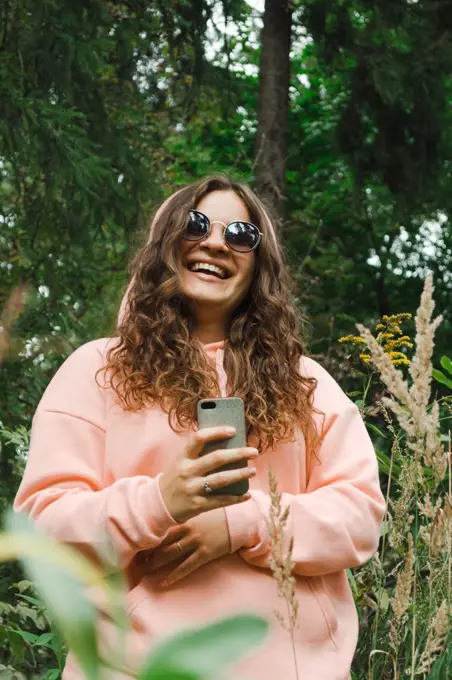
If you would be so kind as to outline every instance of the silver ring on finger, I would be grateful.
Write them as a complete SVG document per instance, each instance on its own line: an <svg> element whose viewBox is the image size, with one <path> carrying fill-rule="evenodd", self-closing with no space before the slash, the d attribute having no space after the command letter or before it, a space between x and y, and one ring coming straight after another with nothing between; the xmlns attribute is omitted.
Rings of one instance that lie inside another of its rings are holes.
<svg viewBox="0 0 452 680"><path fill-rule="evenodd" d="M206 494L209 495L213 493L213 489L210 486L207 480L207 478L204 478L203 484L203 488Z"/></svg>
<svg viewBox="0 0 452 680"><path fill-rule="evenodd" d="M183 549L179 542L177 541L176 540L176 544L182 556L185 554Z"/></svg>

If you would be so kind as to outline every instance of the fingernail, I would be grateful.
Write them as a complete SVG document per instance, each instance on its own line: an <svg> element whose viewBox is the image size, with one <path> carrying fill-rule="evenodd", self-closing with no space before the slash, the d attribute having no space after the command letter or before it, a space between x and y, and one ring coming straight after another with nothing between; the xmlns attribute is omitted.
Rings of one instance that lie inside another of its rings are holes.
<svg viewBox="0 0 452 680"><path fill-rule="evenodd" d="M252 467L249 467L249 472L251 475L255 475L257 471L256 468Z"/></svg>
<svg viewBox="0 0 452 680"><path fill-rule="evenodd" d="M232 435L236 433L236 432L235 428L231 427L226 427L225 430L227 434Z"/></svg>
<svg viewBox="0 0 452 680"><path fill-rule="evenodd" d="M251 449L250 452L250 456L252 457L256 457L260 454L259 453L257 449Z"/></svg>

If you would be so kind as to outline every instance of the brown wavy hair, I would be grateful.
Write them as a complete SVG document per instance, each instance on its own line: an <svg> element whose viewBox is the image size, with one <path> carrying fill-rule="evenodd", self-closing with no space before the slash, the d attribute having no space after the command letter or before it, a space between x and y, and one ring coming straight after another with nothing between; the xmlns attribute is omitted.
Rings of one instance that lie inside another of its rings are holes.
<svg viewBox="0 0 452 680"><path fill-rule="evenodd" d="M205 195L215 190L232 190L246 205L252 222L258 226L263 235L256 253L254 276L249 292L230 319L224 346L224 366L231 395L244 399L247 435L255 434L260 452L280 440L293 440L295 425L300 425L308 443L316 433L313 415L313 393L318 381L300 375L300 358L304 352L301 337L302 318L292 303L293 283L275 228L263 204L247 186L222 175L207 178L187 186L173 194L156 213L146 242L134 259L131 279L122 305L117 328L118 342L109 349L103 370L108 378L104 385L113 389L122 407L132 412L157 404L168 414L171 428L177 432L177 425L183 430L196 422L197 400L219 396L220 391L216 371L207 358L197 337L187 301L179 289L180 245L189 209L194 208Z"/></svg>

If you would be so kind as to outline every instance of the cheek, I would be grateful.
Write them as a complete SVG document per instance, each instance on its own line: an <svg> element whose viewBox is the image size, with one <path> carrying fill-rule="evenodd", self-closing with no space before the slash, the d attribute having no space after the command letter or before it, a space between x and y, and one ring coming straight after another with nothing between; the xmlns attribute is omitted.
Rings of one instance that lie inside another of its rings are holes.
<svg viewBox="0 0 452 680"><path fill-rule="evenodd" d="M176 260L179 266L181 275L187 272L184 264L188 257L191 249L190 245L186 242L182 241L179 247L179 251L176 257Z"/></svg>
<svg viewBox="0 0 452 680"><path fill-rule="evenodd" d="M242 273L243 271L242 283L243 289L248 290L251 286L253 280L255 269L255 262L253 257L253 260L245 262L243 268Z"/></svg>
<svg viewBox="0 0 452 680"><path fill-rule="evenodd" d="M250 262L248 262L248 266L247 279L250 285L253 279L255 273L256 265L256 259L254 253L253 255Z"/></svg>
<svg viewBox="0 0 452 680"><path fill-rule="evenodd" d="M179 256L178 254L179 261L183 262L187 256L191 248L191 245L185 240L181 239L180 243L177 245Z"/></svg>

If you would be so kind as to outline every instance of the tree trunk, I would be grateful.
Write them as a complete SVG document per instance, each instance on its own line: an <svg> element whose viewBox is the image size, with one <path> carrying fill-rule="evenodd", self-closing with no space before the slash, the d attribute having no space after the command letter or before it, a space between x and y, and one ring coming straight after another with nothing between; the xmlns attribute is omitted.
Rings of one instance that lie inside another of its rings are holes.
<svg viewBox="0 0 452 680"><path fill-rule="evenodd" d="M257 193L279 217L284 213L285 183L285 169L287 150L287 126L289 95L290 65L289 55L291 42L292 14L291 0L266 0L261 41L261 51L259 89L258 124L255 152L255 187Z"/></svg>

